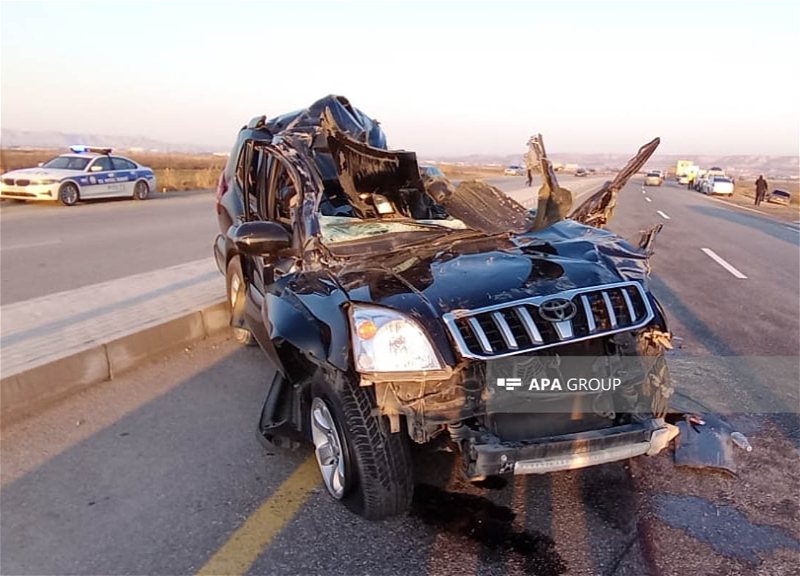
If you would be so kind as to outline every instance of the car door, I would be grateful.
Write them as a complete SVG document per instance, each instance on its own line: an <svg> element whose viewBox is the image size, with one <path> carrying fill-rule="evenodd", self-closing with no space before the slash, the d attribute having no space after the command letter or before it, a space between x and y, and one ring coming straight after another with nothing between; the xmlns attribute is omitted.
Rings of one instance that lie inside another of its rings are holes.
<svg viewBox="0 0 800 576"><path fill-rule="evenodd" d="M109 178L113 178L114 170L110 157L106 156L97 156L88 168L89 176L88 175L89 184L81 186L81 198L88 198L105 196L109 194Z"/></svg>
<svg viewBox="0 0 800 576"><path fill-rule="evenodd" d="M254 145L251 154L250 164L253 172L257 174L255 185L247 195L247 220L259 220L275 222L284 227L288 232L293 233L293 215L299 204L301 197L299 185L285 161L269 146ZM245 320L248 326L265 351L272 349L272 344L269 338L271 327L269 308L275 306L283 291L285 284L295 275L297 258L293 256L278 257L248 256L245 274L248 278L250 297L245 308Z"/></svg>
<svg viewBox="0 0 800 576"><path fill-rule="evenodd" d="M109 194L125 196L132 196L136 173L136 165L132 162L124 158L111 156L113 167L113 178L115 182L109 184ZM115 186L112 191L111 186Z"/></svg>

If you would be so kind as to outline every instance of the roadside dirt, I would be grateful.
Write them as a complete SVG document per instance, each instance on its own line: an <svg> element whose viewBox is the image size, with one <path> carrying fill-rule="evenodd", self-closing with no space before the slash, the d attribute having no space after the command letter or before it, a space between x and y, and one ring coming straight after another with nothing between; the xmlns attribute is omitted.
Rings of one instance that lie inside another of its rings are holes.
<svg viewBox="0 0 800 576"><path fill-rule="evenodd" d="M800 464L793 444L769 416L738 415L726 417L736 428L756 430L748 435L754 450L750 454L736 448L735 457L738 469L738 478L712 471L681 468L674 466L672 450L655 458L638 458L631 461L631 474L644 500L643 518L653 551L653 563L665 574L745 574L794 575L800 562Z"/></svg>
<svg viewBox="0 0 800 576"><path fill-rule="evenodd" d="M790 222L796 222L800 217L800 183L797 181L769 180L770 190L779 189L789 192L792 196L791 203L787 205L770 202L763 202L758 206L754 205L755 197L754 182L736 181L734 194L724 200L738 205L755 209L765 213L777 219Z"/></svg>

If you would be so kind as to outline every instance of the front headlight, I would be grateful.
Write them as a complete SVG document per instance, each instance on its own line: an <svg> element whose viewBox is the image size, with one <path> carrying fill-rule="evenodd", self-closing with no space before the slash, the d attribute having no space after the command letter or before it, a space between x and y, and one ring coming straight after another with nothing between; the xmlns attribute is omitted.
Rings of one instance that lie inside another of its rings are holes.
<svg viewBox="0 0 800 576"><path fill-rule="evenodd" d="M38 181L38 184L45 185L49 185L54 184L58 182L58 180L50 179L43 179Z"/></svg>
<svg viewBox="0 0 800 576"><path fill-rule="evenodd" d="M417 323L396 311L375 307L353 306L350 311L351 329L356 370L360 372L400 372L438 370L443 367L427 335Z"/></svg>

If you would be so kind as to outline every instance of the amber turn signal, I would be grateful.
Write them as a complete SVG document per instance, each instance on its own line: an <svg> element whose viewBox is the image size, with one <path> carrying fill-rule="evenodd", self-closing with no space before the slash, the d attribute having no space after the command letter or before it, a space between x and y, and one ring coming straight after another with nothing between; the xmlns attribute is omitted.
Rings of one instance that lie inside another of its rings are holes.
<svg viewBox="0 0 800 576"><path fill-rule="evenodd" d="M360 323L357 327L357 333L360 338L364 340L368 340L375 336L377 331L377 327L374 322L368 320Z"/></svg>

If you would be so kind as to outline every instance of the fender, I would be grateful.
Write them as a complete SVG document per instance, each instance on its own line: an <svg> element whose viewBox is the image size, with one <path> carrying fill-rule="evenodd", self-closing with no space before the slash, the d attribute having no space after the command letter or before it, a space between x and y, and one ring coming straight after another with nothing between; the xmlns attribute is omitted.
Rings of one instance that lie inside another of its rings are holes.
<svg viewBox="0 0 800 576"><path fill-rule="evenodd" d="M269 327L270 338L276 345L280 341L285 342L323 363L328 363L342 370L347 370L350 363L350 353L349 328L344 305L348 300L341 291L335 290L323 299L317 294L297 293L288 289L281 297L270 293L265 298L262 313L263 322ZM318 301L320 306L314 306Z"/></svg>

